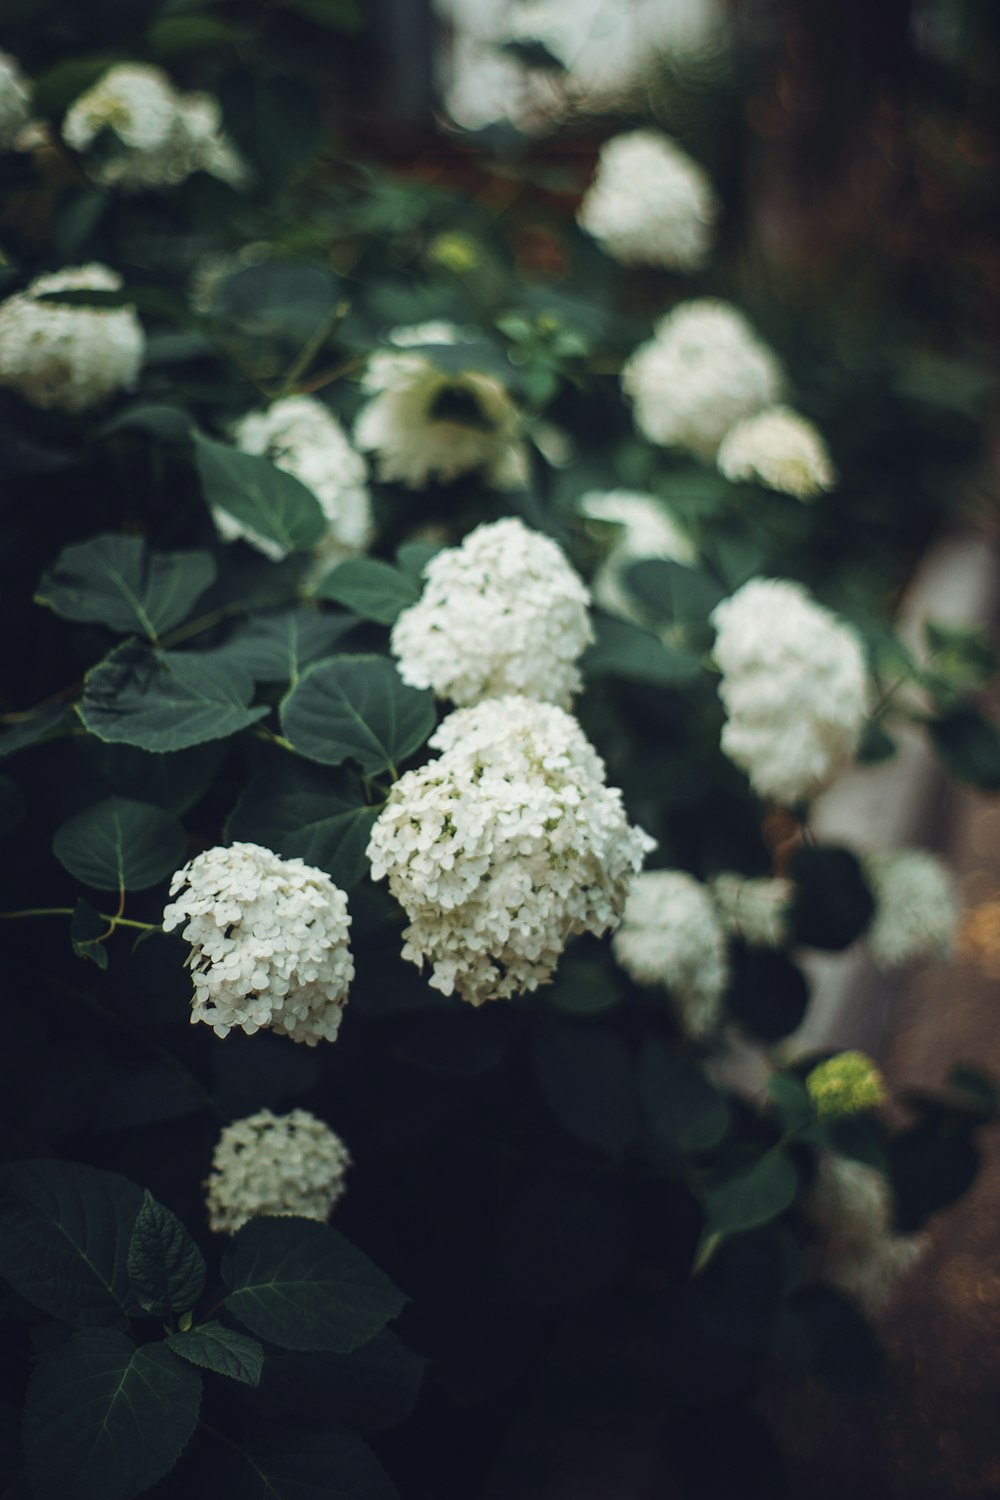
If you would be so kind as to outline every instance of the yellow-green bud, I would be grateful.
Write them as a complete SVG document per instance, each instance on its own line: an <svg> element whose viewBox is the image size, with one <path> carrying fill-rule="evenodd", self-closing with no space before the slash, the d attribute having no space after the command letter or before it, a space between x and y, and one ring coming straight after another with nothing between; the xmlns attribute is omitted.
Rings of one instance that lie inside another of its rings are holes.
<svg viewBox="0 0 1000 1500"><path fill-rule="evenodd" d="M428 257L431 262L456 274L463 274L473 270L480 264L480 252L476 241L466 234L458 232L446 232L440 234L433 240L428 249Z"/></svg>
<svg viewBox="0 0 1000 1500"><path fill-rule="evenodd" d="M880 1105L887 1097L885 1082L879 1070L870 1058L860 1051L845 1051L818 1065L805 1078L806 1087L819 1115L826 1116L854 1114Z"/></svg>

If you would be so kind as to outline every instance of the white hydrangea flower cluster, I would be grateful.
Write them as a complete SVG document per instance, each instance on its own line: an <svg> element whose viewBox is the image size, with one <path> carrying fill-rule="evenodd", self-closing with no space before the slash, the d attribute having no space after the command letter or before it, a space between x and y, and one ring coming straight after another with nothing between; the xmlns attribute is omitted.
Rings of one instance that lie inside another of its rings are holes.
<svg viewBox="0 0 1000 1500"><path fill-rule="evenodd" d="M400 614L392 631L391 644L403 682L419 688L432 687L438 696L466 706L507 692L567 706L582 684L576 661L593 637L588 614L589 593L555 541L526 527L519 518L510 517L475 528L458 547L439 551L425 566L425 587L420 601Z"/></svg>
<svg viewBox="0 0 1000 1500"><path fill-rule="evenodd" d="M698 560L694 544L671 513L668 505L657 497L647 493L617 490L587 492L578 500L577 509L586 519L614 526L618 532L610 551L593 576L591 587L595 602L610 615L645 623L643 612L626 586L624 575L627 568L639 559L666 559L692 566Z"/></svg>
<svg viewBox="0 0 1000 1500"><path fill-rule="evenodd" d="M753 878L725 871L712 878L708 884L718 912L726 931L739 938L751 948L782 948L790 938L789 911L793 894L793 883L785 878Z"/></svg>
<svg viewBox="0 0 1000 1500"><path fill-rule="evenodd" d="M40 301L48 293L83 290L116 291L122 287L122 276L103 265L94 263L36 277L26 289L0 303L0 384L15 389L31 404L42 409L57 409L77 413L97 405L118 389L132 389L137 381L145 346L144 332L133 307L103 308Z"/></svg>
<svg viewBox="0 0 1000 1500"><path fill-rule="evenodd" d="M14 148L20 130L28 122L31 100L31 86L16 58L0 50L0 151Z"/></svg>
<svg viewBox="0 0 1000 1500"><path fill-rule="evenodd" d="M172 876L169 893L176 898L165 907L162 926L168 932L183 925L182 936L192 947L188 961L193 979L192 1022L204 1021L223 1039L235 1027L251 1035L266 1027L310 1046L336 1038L354 969L349 943L350 920L346 896L325 873L297 859L284 860L268 849L249 843L236 843L203 851Z"/></svg>
<svg viewBox="0 0 1000 1500"><path fill-rule="evenodd" d="M616 135L601 147L596 174L577 211L578 223L616 260L625 266L652 265L690 272L703 266L710 252L720 205L707 174L677 143L660 132L647 129Z"/></svg>
<svg viewBox="0 0 1000 1500"><path fill-rule="evenodd" d="M641 830L628 825L620 791L605 785L605 767L574 718L556 706L510 695L452 712L429 742L443 755L396 781L367 845L374 880L388 879L389 889L409 917L402 957L419 966L430 962L430 986L475 1005L534 989L550 979L569 935L587 931L599 935L618 924L631 874L638 870L653 841Z"/></svg>
<svg viewBox="0 0 1000 1500"><path fill-rule="evenodd" d="M774 404L780 393L783 376L776 356L755 334L741 313L725 301L708 298L682 303L657 323L652 339L640 347L625 364L621 377L623 390L633 400L635 421L641 432L653 443L683 449L712 462L725 433L738 421Z"/></svg>
<svg viewBox="0 0 1000 1500"><path fill-rule="evenodd" d="M747 773L757 794L788 805L817 794L855 755L869 707L869 684L863 651L857 635L829 611L814 602L802 586L792 581L754 578L716 607L710 618L718 633L713 654L722 674L719 693L728 715L721 739L723 752Z"/></svg>
<svg viewBox="0 0 1000 1500"><path fill-rule="evenodd" d="M73 149L85 154L103 131L113 133L118 149L91 167L91 175L102 185L128 189L165 188L179 184L198 169L240 188L248 179L247 166L223 131L219 101L205 93L178 93L162 69L145 63L122 63L111 68L69 108L62 125L63 140Z"/></svg>
<svg viewBox="0 0 1000 1500"><path fill-rule="evenodd" d="M347 557L367 549L373 537L373 522L365 462L353 448L341 424L325 404L308 394L279 399L265 411L248 413L234 428L233 435L237 447L247 453L266 457L307 486L316 497L329 526L314 551L320 571ZM253 531L217 507L212 513L219 536L227 542L241 538L276 562L287 554L280 544Z"/></svg>
<svg viewBox="0 0 1000 1500"><path fill-rule="evenodd" d="M437 322L393 330L389 338L398 348L378 351L369 358L363 384L371 398L359 414L353 438L362 451L376 453L379 479L422 489L434 478L446 483L465 473L480 469L489 485L500 488L524 487L528 477L528 452L521 438L521 415L501 380L478 369L444 370L418 350L420 346L461 344L458 331L450 324Z"/></svg>
<svg viewBox="0 0 1000 1500"><path fill-rule="evenodd" d="M858 1300L868 1311L876 1311L889 1301L900 1279L917 1263L926 1246L924 1235L899 1235L892 1231L892 1201L888 1182L880 1170L861 1162L830 1155L821 1159L816 1181L807 1203L807 1214L820 1235L818 1272L821 1278Z"/></svg>
<svg viewBox="0 0 1000 1500"><path fill-rule="evenodd" d="M697 1040L711 1034L718 1024L721 1002L729 977L726 937L710 893L697 879L681 871L662 870L638 873L630 885L621 922L611 941L614 957L623 970L639 985L667 988L680 1026L686 1035Z"/></svg>
<svg viewBox="0 0 1000 1500"><path fill-rule="evenodd" d="M960 917L960 903L957 882L945 865L929 851L913 848L899 848L861 854L862 869L875 899L875 914L864 939L877 963L886 968L896 967L916 958L947 957L951 953Z"/></svg>
<svg viewBox="0 0 1000 1500"><path fill-rule="evenodd" d="M266 1109L223 1128L213 1153L210 1175L205 1183L210 1230L233 1235L254 1216L294 1216L325 1222L345 1190L344 1178L352 1159L342 1141L326 1124L302 1108L281 1116Z"/></svg>
<svg viewBox="0 0 1000 1500"><path fill-rule="evenodd" d="M717 456L719 471L730 481L754 480L771 489L805 500L835 487L837 476L824 440L813 424L788 407L776 406L736 423L724 437Z"/></svg>

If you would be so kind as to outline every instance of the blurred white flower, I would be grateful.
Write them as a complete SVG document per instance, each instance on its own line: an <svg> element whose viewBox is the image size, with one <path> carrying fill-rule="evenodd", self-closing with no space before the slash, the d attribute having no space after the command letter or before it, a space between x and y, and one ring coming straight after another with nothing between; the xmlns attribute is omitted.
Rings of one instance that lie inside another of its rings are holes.
<svg viewBox="0 0 1000 1500"><path fill-rule="evenodd" d="M188 960L193 979L192 1022L204 1021L222 1038L236 1027L251 1035L266 1027L311 1046L335 1039L354 972L349 943L350 920L346 896L325 873L297 859L284 860L269 850L251 843L238 843L201 852L171 878L170 893L175 899L166 906L162 922L165 932L179 927L192 950Z"/></svg>
<svg viewBox="0 0 1000 1500"><path fill-rule="evenodd" d="M793 893L792 881L784 878L753 878L727 872L714 876L709 882L709 888L726 931L739 938L751 948L779 948L785 945L790 935L789 910Z"/></svg>
<svg viewBox="0 0 1000 1500"><path fill-rule="evenodd" d="M78 152L87 153L103 131L116 137L116 148L89 168L94 179L104 185L129 189L170 187L200 169L238 188L249 178L246 165L224 133L219 102L207 93L178 93L162 69L146 63L124 63L111 68L69 108L61 130L66 143Z"/></svg>
<svg viewBox="0 0 1000 1500"><path fill-rule="evenodd" d="M694 565L698 559L695 547L666 502L651 494L621 490L587 492L578 500L578 512L586 518L616 528L610 552L599 566L591 582L594 601L609 614L645 624L645 615L627 587L624 574L631 564L642 559L672 560L687 565Z"/></svg>
<svg viewBox="0 0 1000 1500"><path fill-rule="evenodd" d="M398 779L374 828L368 848L373 880L388 878L389 889L408 915L402 956L420 967L430 962L430 986L474 1004L520 994L549 981L570 934L588 931L598 935L617 925L629 880L653 842L627 823L620 792L605 785L604 766L573 717L555 706L511 695L452 712L430 741L442 757Z"/></svg>
<svg viewBox="0 0 1000 1500"><path fill-rule="evenodd" d="M722 734L722 751L747 773L758 795L788 804L813 796L850 762L856 752L869 708L869 684L863 649L854 631L812 600L803 586L784 580L753 579L714 609L711 619L718 633L713 654L722 674L719 692L728 716Z"/></svg>
<svg viewBox="0 0 1000 1500"><path fill-rule="evenodd" d="M868 1311L876 1311L889 1302L900 1279L917 1263L927 1244L924 1235L899 1235L892 1231L892 1201L888 1182L879 1170L860 1161L829 1155L820 1160L816 1182L806 1204L807 1214L820 1235L817 1270L821 1278L858 1300Z"/></svg>
<svg viewBox="0 0 1000 1500"><path fill-rule="evenodd" d="M375 452L379 479L399 482L412 489L424 488L434 478L446 482L472 470L481 470L486 481L497 488L523 487L528 478L528 455L521 436L521 415L501 381L475 367L475 355L470 352L468 367L457 367L452 359L447 370L419 350L419 345L461 346L458 332L449 324L435 323L395 330L390 336L397 349L378 351L370 357L362 385L371 398L359 415L353 436L359 449Z"/></svg>
<svg viewBox="0 0 1000 1500"><path fill-rule="evenodd" d="M245 452L266 457L304 484L317 498L329 526L314 550L320 572L349 556L365 550L372 541L373 525L365 464L332 411L314 396L302 395L280 399L265 411L247 414L233 429L235 445ZM217 531L225 542L241 538L274 561L287 555L280 544L254 532L217 507L212 511Z"/></svg>
<svg viewBox="0 0 1000 1500"><path fill-rule="evenodd" d="M210 1230L233 1235L254 1216L297 1216L325 1223L345 1189L344 1176L352 1160L342 1141L325 1123L301 1108L283 1116L265 1109L222 1128L213 1153L210 1174L205 1184Z"/></svg>
<svg viewBox="0 0 1000 1500"><path fill-rule="evenodd" d="M730 481L755 480L769 488L802 499L809 499L834 487L837 476L824 440L812 424L789 408L777 406L735 423L723 440L717 456L718 469Z"/></svg>
<svg viewBox="0 0 1000 1500"><path fill-rule="evenodd" d="M611 942L616 963L639 985L666 988L680 1026L686 1035L698 1039L711 1034L718 1024L721 1000L729 977L726 937L709 891L693 877L677 870L639 872L630 884L621 922Z"/></svg>
<svg viewBox="0 0 1000 1500"><path fill-rule="evenodd" d="M621 377L623 390L633 400L636 425L652 443L685 449L702 458L712 461L724 436L734 423L774 403L780 392L782 377L777 357L755 335L739 310L718 299L698 299L680 305L657 323L652 339L640 347L625 364Z"/></svg>
<svg viewBox="0 0 1000 1500"><path fill-rule="evenodd" d="M615 136L601 147L596 174L577 211L578 223L615 259L625 265L656 265L683 271L696 270L706 263L720 206L707 174L674 141L656 130L644 129Z"/></svg>
<svg viewBox="0 0 1000 1500"><path fill-rule="evenodd" d="M17 59L4 51L0 51L0 151L13 148L23 127L27 124L29 118L32 88Z"/></svg>
<svg viewBox="0 0 1000 1500"><path fill-rule="evenodd" d="M432 687L437 695L463 705L510 692L566 706L582 684L576 662L593 637L588 614L589 593L556 542L511 517L475 528L459 547L441 550L426 564L424 592L419 602L401 613L392 631L391 644L403 681L415 687Z"/></svg>
<svg viewBox="0 0 1000 1500"><path fill-rule="evenodd" d="M960 916L960 902L957 882L949 869L929 851L913 848L899 848L861 854L862 868L875 900L875 914L864 940L880 966L888 968L904 964L912 959L950 956Z"/></svg>
<svg viewBox="0 0 1000 1500"><path fill-rule="evenodd" d="M30 404L40 408L79 412L99 404L115 391L132 389L137 381L145 345L144 332L133 307L106 308L41 301L44 294L71 291L118 291L123 284L120 274L95 263L37 277L25 291L14 294L0 305L0 384L18 390Z"/></svg>

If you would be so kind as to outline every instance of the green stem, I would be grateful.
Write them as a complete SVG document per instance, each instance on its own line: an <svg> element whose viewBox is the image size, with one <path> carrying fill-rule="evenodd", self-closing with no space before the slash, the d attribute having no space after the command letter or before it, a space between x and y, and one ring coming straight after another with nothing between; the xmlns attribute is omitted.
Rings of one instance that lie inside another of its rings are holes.
<svg viewBox="0 0 1000 1500"><path fill-rule="evenodd" d="M75 908L67 907L51 907L49 908L32 908L0 912L0 920L6 920L50 916L72 916ZM105 913L97 913L109 926L109 933L119 926L150 932L162 930L160 924L154 924Z"/></svg>
<svg viewBox="0 0 1000 1500"><path fill-rule="evenodd" d="M290 394L336 326L347 314L350 304L343 300L331 312L309 338L288 370L279 388L274 395L275 400L282 399Z"/></svg>

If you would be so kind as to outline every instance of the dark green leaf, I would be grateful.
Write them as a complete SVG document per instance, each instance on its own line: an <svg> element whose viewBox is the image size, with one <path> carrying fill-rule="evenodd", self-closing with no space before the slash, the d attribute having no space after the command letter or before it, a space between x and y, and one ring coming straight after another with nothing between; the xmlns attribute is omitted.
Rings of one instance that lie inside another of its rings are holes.
<svg viewBox="0 0 1000 1500"><path fill-rule="evenodd" d="M50 1315L79 1327L120 1326L125 1320L129 1283L126 1261L129 1236L142 1204L142 1190L120 1175L73 1163L43 1160L0 1167L0 1272L18 1293Z"/></svg>
<svg viewBox="0 0 1000 1500"><path fill-rule="evenodd" d="M710 575L697 568L666 559L645 559L632 564L625 570L628 589L660 619L684 625L703 624L724 596L724 590Z"/></svg>
<svg viewBox="0 0 1000 1500"><path fill-rule="evenodd" d="M101 891L143 890L155 885L179 868L185 861L187 841L183 827L171 814L151 805L119 797L111 797L83 811L60 826L53 837L53 851L60 862L74 877L86 885Z"/></svg>
<svg viewBox="0 0 1000 1500"><path fill-rule="evenodd" d="M146 39L151 56L162 59L168 59L228 43L237 44L246 39L248 34L245 30L210 16L167 16L156 21L148 29Z"/></svg>
<svg viewBox="0 0 1000 1500"><path fill-rule="evenodd" d="M543 1026L532 1045L532 1061L541 1096L565 1130L586 1143L613 1156L621 1152L635 1133L637 1118L630 1054L623 1040L608 1028L554 1021Z"/></svg>
<svg viewBox="0 0 1000 1500"><path fill-rule="evenodd" d="M351 758L365 771L372 773L395 768L425 742L435 726L434 694L403 685L392 661L377 655L345 655L310 668L281 706L283 731L299 753L320 763L336 766Z"/></svg>
<svg viewBox="0 0 1000 1500"><path fill-rule="evenodd" d="M24 1429L27 1466L37 1500L131 1500L171 1470L196 1428L201 1398L201 1379L195 1370L180 1362L160 1343L137 1348L126 1335L102 1329L75 1333L69 1342L47 1355L37 1367L29 1384Z"/></svg>
<svg viewBox="0 0 1000 1500"><path fill-rule="evenodd" d="M80 748L111 791L120 796L160 807L176 815L184 814L200 800L214 781L226 749L218 740L172 753L151 753L127 744L107 744L93 736L86 736L81 739Z"/></svg>
<svg viewBox="0 0 1000 1500"><path fill-rule="evenodd" d="M349 616L299 607L254 615L238 626L224 646L212 654L217 659L234 661L257 681L295 684L306 667L332 654L342 636L357 623Z"/></svg>
<svg viewBox="0 0 1000 1500"><path fill-rule="evenodd" d="M554 982L545 992L546 1001L555 1009L570 1014L582 1016L598 1015L615 1007L622 1000L622 990L612 970L598 967L594 962L566 958L560 965Z"/></svg>
<svg viewBox="0 0 1000 1500"><path fill-rule="evenodd" d="M375 1433L399 1424L412 1413L424 1377L425 1361L411 1351L392 1331L385 1330L369 1343L349 1354L269 1352L260 1387L260 1412L284 1414L304 1421L335 1420L362 1434Z"/></svg>
<svg viewBox="0 0 1000 1500"><path fill-rule="evenodd" d="M228 129L256 168L265 185L273 191L284 188L294 172L305 165L318 149L323 139L324 118L319 102L300 72L294 77L280 77L245 68L228 75L220 90Z"/></svg>
<svg viewBox="0 0 1000 1500"><path fill-rule="evenodd" d="M206 1272L205 1263L200 1251L181 1221L147 1191L132 1232L127 1255L128 1272L143 1309L155 1315L188 1312L195 1306L203 1290Z"/></svg>
<svg viewBox="0 0 1000 1500"><path fill-rule="evenodd" d="M97 430L100 437L111 436L124 431L142 432L163 442L172 444L185 442L190 439L192 427L191 417L183 408L164 403L139 402L120 411Z"/></svg>
<svg viewBox="0 0 1000 1500"><path fill-rule="evenodd" d="M66 58L47 69L35 81L33 104L42 113L62 113L78 96L86 91L110 68L125 59L126 54L110 52Z"/></svg>
<svg viewBox="0 0 1000 1500"><path fill-rule="evenodd" d="M376 559L356 558L342 562L321 581L316 590L318 596L341 604L363 618L387 625L393 624L401 611L417 602L421 594L421 585L411 574Z"/></svg>
<svg viewBox="0 0 1000 1500"><path fill-rule="evenodd" d="M856 855L849 849L836 846L812 845L798 847L789 863L788 873L795 887L789 914L795 935L799 942L822 949L838 951L850 945L865 931L875 911L875 902Z"/></svg>
<svg viewBox="0 0 1000 1500"><path fill-rule="evenodd" d="M88 673L79 713L86 727L105 742L130 744L154 752L172 751L232 735L266 715L266 707L249 707L254 688L250 674L207 653L173 652L155 654L139 643L125 642Z"/></svg>
<svg viewBox="0 0 1000 1500"><path fill-rule="evenodd" d="M367 1444L353 1434L339 1429L300 1428L271 1430L251 1438L220 1445L208 1461L207 1476L212 1494L247 1500L399 1500L397 1490Z"/></svg>
<svg viewBox="0 0 1000 1500"><path fill-rule="evenodd" d="M396 554L396 560L399 567L417 581L418 588L422 588L424 570L428 562L442 549L440 544L425 542L410 542L398 547Z"/></svg>
<svg viewBox="0 0 1000 1500"><path fill-rule="evenodd" d="M698 1065L681 1056L660 1040L652 1038L643 1043L638 1062L637 1083L639 1098L651 1128L663 1143L673 1150L687 1153L711 1149L721 1141L729 1128L730 1112L725 1098Z"/></svg>
<svg viewBox="0 0 1000 1500"><path fill-rule="evenodd" d="M218 291L216 305L219 315L238 325L242 331L264 339L279 339L296 346L305 344L330 317L338 304L340 292L337 282L327 270L314 266L276 261L268 261L244 267L225 279Z"/></svg>
<svg viewBox="0 0 1000 1500"><path fill-rule="evenodd" d="M108 955L102 939L107 935L109 924L101 914L86 900L80 897L75 904L70 926L71 941L74 953L79 957L94 962L100 970L106 970L108 966Z"/></svg>
<svg viewBox="0 0 1000 1500"><path fill-rule="evenodd" d="M775 1149L737 1167L715 1175L705 1189L706 1231L711 1234L732 1234L765 1224L782 1214L794 1200L798 1189L798 1175L788 1156L780 1150Z"/></svg>
<svg viewBox="0 0 1000 1500"><path fill-rule="evenodd" d="M194 1364L254 1387L259 1385L264 1365L264 1351L262 1345L254 1338L226 1327L216 1320L184 1332L172 1334L166 1340L167 1347L180 1357Z"/></svg>
<svg viewBox="0 0 1000 1500"><path fill-rule="evenodd" d="M802 1022L809 1002L809 987L803 972L783 953L738 948L734 955L732 980L726 996L726 1007L730 1015L753 1037L764 1042L774 1042L794 1032Z"/></svg>
<svg viewBox="0 0 1000 1500"><path fill-rule="evenodd" d="M700 657L695 653L667 645L651 632L627 621L595 615L596 639L584 655L582 664L585 675L589 677L610 676L663 687L679 687L692 682L702 670Z"/></svg>
<svg viewBox="0 0 1000 1500"><path fill-rule="evenodd" d="M23 792L15 782L5 775L0 775L0 835L4 835L14 829L23 820L26 810L26 803Z"/></svg>
<svg viewBox="0 0 1000 1500"><path fill-rule="evenodd" d="M767 1092L784 1129L789 1132L798 1130L815 1118L815 1108L808 1090L802 1078L788 1073L774 1073L767 1079Z"/></svg>
<svg viewBox="0 0 1000 1500"><path fill-rule="evenodd" d="M278 0L282 8L295 13L336 32L353 36L362 28L363 14L358 0Z"/></svg>
<svg viewBox="0 0 1000 1500"><path fill-rule="evenodd" d="M70 713L65 704L60 702L47 704L0 730L0 760L51 736L71 723Z"/></svg>
<svg viewBox="0 0 1000 1500"><path fill-rule="evenodd" d="M958 780L988 791L1000 790L1000 735L995 725L974 707L965 706L934 721L929 725L931 737L937 752L946 769Z"/></svg>
<svg viewBox="0 0 1000 1500"><path fill-rule="evenodd" d="M317 498L302 482L267 459L213 441L196 432L194 436L195 457L203 495L209 505L218 507L257 535L276 543L285 555L312 548L326 532L327 523Z"/></svg>
<svg viewBox="0 0 1000 1500"><path fill-rule="evenodd" d="M346 1353L371 1339L402 1309L405 1299L383 1273L337 1231L304 1219L257 1218L241 1228L223 1262L222 1275L231 1290L225 1303L229 1312L259 1337L285 1348Z"/></svg>
<svg viewBox="0 0 1000 1500"><path fill-rule="evenodd" d="M215 580L215 561L208 552L196 551L158 554L148 550L145 542L137 537L106 534L64 549L51 570L43 574L35 598L69 620L104 624L114 631L146 634L152 641L187 618L195 602Z"/></svg>
<svg viewBox="0 0 1000 1500"><path fill-rule="evenodd" d="M259 843L285 858L298 858L327 872L342 889L351 889L369 868L365 851L378 810L365 804L361 782L354 773L324 771L289 759L265 772L248 786L227 822L226 833L230 840Z"/></svg>

